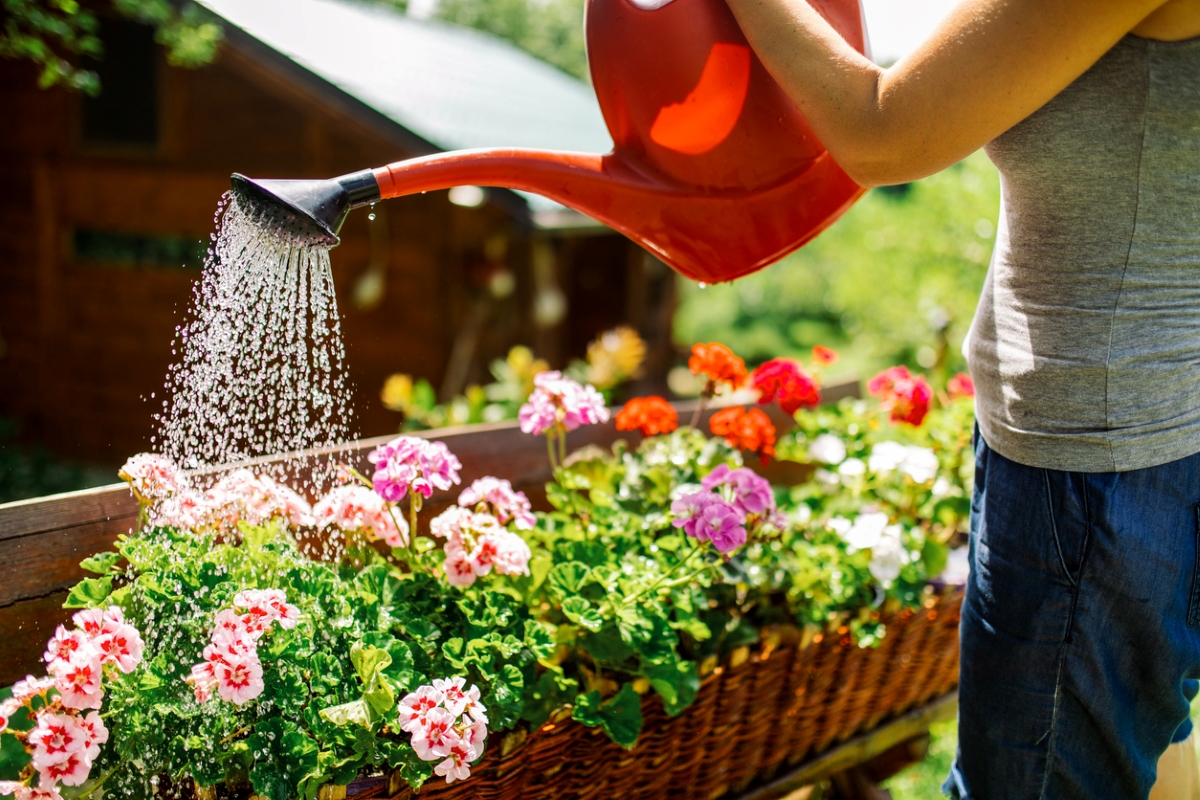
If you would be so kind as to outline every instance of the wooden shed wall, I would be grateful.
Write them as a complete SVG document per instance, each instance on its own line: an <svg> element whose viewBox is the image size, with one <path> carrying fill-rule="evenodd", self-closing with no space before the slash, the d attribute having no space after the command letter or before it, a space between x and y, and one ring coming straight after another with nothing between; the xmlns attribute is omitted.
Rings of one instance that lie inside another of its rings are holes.
<svg viewBox="0 0 1200 800"><path fill-rule="evenodd" d="M8 113L0 131L0 330L8 351L0 361L0 415L22 419L29 436L61 454L111 466L148 447L153 428L151 413L160 407L174 329L184 318L198 271L76 262L70 240L74 228L131 234L206 237L212 231L214 210L233 170L264 177L327 177L415 155L413 140L324 97L253 54L227 44L214 66L187 71L160 64L160 142L150 151L98 147L80 142L80 96L36 88L36 72L22 63L0 60L0 104ZM369 223L365 211L353 212L332 255L360 433L368 436L394 430L399 418L381 406L377 394L385 376L399 370L439 381L456 331L470 307L463 267L488 237L502 234L511 240L507 258L519 291L492 307L493 325L479 346L472 380L486 377L482 366L514 343L550 340L532 329L527 233L517 228L511 215L492 204L469 210L449 204L446 191L390 201L377 223ZM351 302L352 288L367 267L371 251L368 224L386 225L386 291L380 303L366 311ZM619 251L615 268L624 271L637 248L615 234L577 243L585 250ZM594 336L603 326L580 333L551 333L551 340ZM624 309L618 305L603 323L621 321ZM580 348L563 345L553 356L563 358Z"/></svg>

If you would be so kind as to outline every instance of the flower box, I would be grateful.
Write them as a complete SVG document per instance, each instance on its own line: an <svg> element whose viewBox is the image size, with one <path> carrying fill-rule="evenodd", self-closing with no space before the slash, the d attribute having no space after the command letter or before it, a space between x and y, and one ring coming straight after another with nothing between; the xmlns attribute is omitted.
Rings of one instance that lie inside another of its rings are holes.
<svg viewBox="0 0 1200 800"><path fill-rule="evenodd" d="M428 783L417 795L398 779L370 779L348 786L347 798L468 800L480 797L529 800L562 800L569 798L661 797L683 800L714 800L767 780L806 759L954 690L958 680L958 621L963 589L953 587L930 593L919 610L906 609L884 619L888 633L877 648L860 648L838 630L805 638L798 630L771 636L753 652L743 648L705 677L695 703L676 718L667 717L657 697L643 697L644 728L637 747L628 752L610 741L599 729L586 727L568 718L546 723L533 732L511 734L486 753L467 783Z"/></svg>

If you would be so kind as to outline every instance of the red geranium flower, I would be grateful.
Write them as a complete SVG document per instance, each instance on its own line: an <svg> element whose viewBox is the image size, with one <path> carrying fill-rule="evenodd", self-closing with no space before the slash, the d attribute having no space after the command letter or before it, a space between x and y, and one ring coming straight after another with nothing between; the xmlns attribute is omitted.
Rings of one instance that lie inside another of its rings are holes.
<svg viewBox="0 0 1200 800"><path fill-rule="evenodd" d="M949 380L946 387L948 395L951 400L963 398L971 398L975 397L975 388L971 377L965 373L958 373Z"/></svg>
<svg viewBox="0 0 1200 800"><path fill-rule="evenodd" d="M932 389L923 376L913 376L906 367L898 366L883 371L869 381L867 388L870 395L881 398L882 404L892 422L902 422L917 427L922 423L928 411L933 394Z"/></svg>
<svg viewBox="0 0 1200 800"><path fill-rule="evenodd" d="M694 374L706 376L709 380L709 386L706 391L710 396L718 383L728 383L733 390L739 388L747 383L748 375L744 361L733 353L728 347L718 343L697 344L692 347L692 354L687 365Z"/></svg>
<svg viewBox="0 0 1200 800"><path fill-rule="evenodd" d="M714 414L710 419L710 429L716 435L724 437L730 445L739 449L759 453L765 462L766 457L775 455L776 430L766 413L754 407L748 411L743 407L738 406L724 409Z"/></svg>
<svg viewBox="0 0 1200 800"><path fill-rule="evenodd" d="M766 362L755 369L752 378L753 385L760 393L759 404L769 403L777 398L783 410L789 414L794 414L800 407L814 407L819 403L820 397L818 382L800 364L792 360L779 358Z"/></svg>
<svg viewBox="0 0 1200 800"><path fill-rule="evenodd" d="M840 357L837 352L827 347L817 345L812 348L813 361L820 366L830 366L836 363Z"/></svg>
<svg viewBox="0 0 1200 800"><path fill-rule="evenodd" d="M649 396L629 400L616 415L616 429L624 431L639 430L646 436L669 433L678 427L678 415L674 407L660 396Z"/></svg>

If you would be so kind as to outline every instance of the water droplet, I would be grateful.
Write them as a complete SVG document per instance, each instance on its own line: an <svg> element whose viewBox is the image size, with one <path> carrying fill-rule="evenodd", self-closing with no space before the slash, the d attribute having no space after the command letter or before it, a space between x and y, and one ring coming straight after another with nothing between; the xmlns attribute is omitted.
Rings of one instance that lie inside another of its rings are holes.
<svg viewBox="0 0 1200 800"><path fill-rule="evenodd" d="M708 284L704 282L698 282L698 288L700 289L704 289L708 288Z"/></svg>

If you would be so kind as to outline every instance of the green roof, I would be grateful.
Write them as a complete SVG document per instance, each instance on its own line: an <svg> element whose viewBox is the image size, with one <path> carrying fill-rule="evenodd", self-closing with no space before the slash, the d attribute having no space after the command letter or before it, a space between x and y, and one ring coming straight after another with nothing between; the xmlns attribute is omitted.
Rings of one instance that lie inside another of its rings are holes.
<svg viewBox="0 0 1200 800"><path fill-rule="evenodd" d="M500 39L477 31L433 20L415 19L386 6L351 0L202 0L203 4L237 28L440 150L492 147L521 147L604 153L613 145L590 86ZM540 197L531 204L536 210L560 207Z"/></svg>

